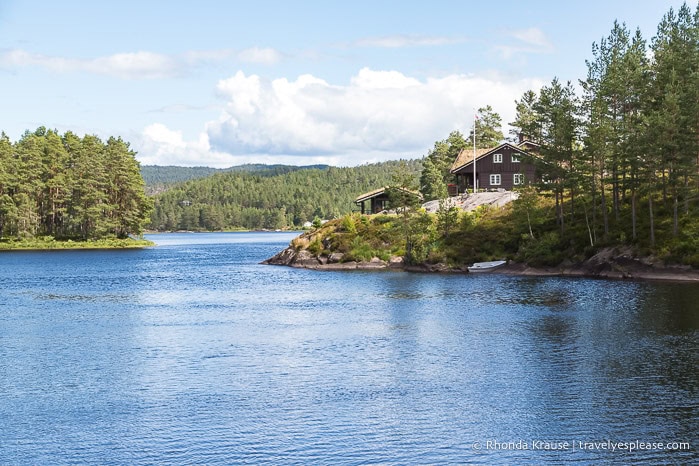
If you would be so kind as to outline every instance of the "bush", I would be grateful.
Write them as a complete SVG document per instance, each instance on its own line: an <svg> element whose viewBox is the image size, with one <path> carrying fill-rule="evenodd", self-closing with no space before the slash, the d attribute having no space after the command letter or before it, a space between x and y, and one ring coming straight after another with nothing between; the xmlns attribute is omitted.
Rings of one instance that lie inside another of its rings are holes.
<svg viewBox="0 0 699 466"><path fill-rule="evenodd" d="M562 249L560 243L560 238L557 232L552 232L544 233L541 237L534 239L528 237L523 241L518 252L518 259L532 266L554 266L560 264L564 259Z"/></svg>
<svg viewBox="0 0 699 466"><path fill-rule="evenodd" d="M356 218L354 214L350 214L343 217L341 221L340 230L352 234L357 234Z"/></svg>

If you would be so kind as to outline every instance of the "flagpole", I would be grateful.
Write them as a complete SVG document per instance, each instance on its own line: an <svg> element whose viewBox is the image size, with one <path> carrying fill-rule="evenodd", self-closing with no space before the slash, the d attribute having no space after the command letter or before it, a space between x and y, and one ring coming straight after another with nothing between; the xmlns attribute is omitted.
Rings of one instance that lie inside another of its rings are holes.
<svg viewBox="0 0 699 466"><path fill-rule="evenodd" d="M476 131L477 119L477 115L474 110L474 118L473 141L473 179L474 195L477 191L477 183L476 160Z"/></svg>

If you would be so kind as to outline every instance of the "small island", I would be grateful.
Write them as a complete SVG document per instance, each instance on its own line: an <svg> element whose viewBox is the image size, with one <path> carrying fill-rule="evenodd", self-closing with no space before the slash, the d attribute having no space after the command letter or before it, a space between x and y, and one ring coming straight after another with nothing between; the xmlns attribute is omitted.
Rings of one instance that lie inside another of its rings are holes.
<svg viewBox="0 0 699 466"><path fill-rule="evenodd" d="M0 250L88 249L135 248L153 246L152 242L144 239L142 233L152 211L152 200L146 196L139 164L128 144L120 138L110 137L105 143L92 134L81 138L69 131L62 135L55 131L40 127L34 132L26 131L17 143L12 143L4 132L0 137Z"/></svg>

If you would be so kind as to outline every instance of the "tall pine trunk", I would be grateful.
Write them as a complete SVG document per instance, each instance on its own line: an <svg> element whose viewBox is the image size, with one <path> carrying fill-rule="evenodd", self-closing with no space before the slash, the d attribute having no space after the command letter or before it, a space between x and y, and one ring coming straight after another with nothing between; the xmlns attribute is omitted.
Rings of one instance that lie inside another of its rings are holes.
<svg viewBox="0 0 699 466"><path fill-rule="evenodd" d="M600 188L601 208L603 219L604 235L604 239L607 240L609 232L609 222L607 208L606 198L606 194L604 184L603 176L600 176Z"/></svg>
<svg viewBox="0 0 699 466"><path fill-rule="evenodd" d="M634 186L631 193L632 227L632 239L635 240L637 239L637 230L636 232L637 225L637 221L636 206L637 200L636 189Z"/></svg>
<svg viewBox="0 0 699 466"><path fill-rule="evenodd" d="M649 193L649 209L650 231L650 241L651 247L655 247L655 238L654 217L654 213L653 200L652 193Z"/></svg>

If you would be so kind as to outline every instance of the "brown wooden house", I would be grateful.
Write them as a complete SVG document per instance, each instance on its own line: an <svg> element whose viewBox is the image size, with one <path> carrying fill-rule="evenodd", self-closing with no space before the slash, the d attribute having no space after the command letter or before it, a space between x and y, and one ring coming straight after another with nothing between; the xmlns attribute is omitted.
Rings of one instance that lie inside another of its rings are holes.
<svg viewBox="0 0 699 466"><path fill-rule="evenodd" d="M536 152L538 145L529 141L518 144L504 143L496 147L488 149L476 149L475 154L476 164L476 181L478 190L493 190L500 189L509 190L529 183L536 179L536 171L534 165L522 161L526 156L530 156ZM473 189L474 173L474 152L472 148L464 148L457 157L452 166L451 173L456 176L458 192L466 192Z"/></svg>
<svg viewBox="0 0 699 466"><path fill-rule="evenodd" d="M365 193L357 197L354 202L360 206L360 212L363 214L375 214L391 208L389 202L388 187L384 187L376 190ZM421 197L419 193L400 188L398 188L417 197Z"/></svg>

